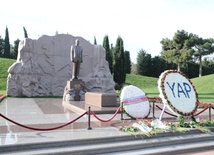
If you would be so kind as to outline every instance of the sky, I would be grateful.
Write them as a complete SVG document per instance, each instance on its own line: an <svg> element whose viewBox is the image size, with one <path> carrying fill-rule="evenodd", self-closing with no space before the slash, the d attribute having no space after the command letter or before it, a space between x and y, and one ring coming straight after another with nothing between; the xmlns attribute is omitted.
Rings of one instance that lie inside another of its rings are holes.
<svg viewBox="0 0 214 155"><path fill-rule="evenodd" d="M5 38L5 29L8 27L10 43L13 44L16 39L22 40L24 36L23 26L27 31L28 37L32 39L37 39L44 34L46 35L53 36L58 32L60 34L69 34L75 36L80 36L91 42L93 44L95 36L97 43L98 44L102 45L104 36L108 35L110 44L115 46L118 36L122 37L124 44L124 49L130 52L131 61L136 63L137 54L142 49L144 50L153 57L160 55L161 49L160 41L164 38L172 39L176 30L184 30L189 33L197 34L199 37L206 38L214 38L214 24L213 20L214 14L214 0L33 0L1 0L0 13L0 34L1 38Z"/></svg>

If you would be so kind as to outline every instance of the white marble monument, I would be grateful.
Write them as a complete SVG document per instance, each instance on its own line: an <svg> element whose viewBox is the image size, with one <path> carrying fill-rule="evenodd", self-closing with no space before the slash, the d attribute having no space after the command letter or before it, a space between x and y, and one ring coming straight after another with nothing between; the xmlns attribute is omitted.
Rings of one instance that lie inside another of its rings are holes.
<svg viewBox="0 0 214 155"><path fill-rule="evenodd" d="M70 50L76 39L79 39L84 50L83 53L83 61L80 70L79 79L81 79L85 82L85 86L88 92L92 92L111 93L115 94L114 83L112 76L109 69L108 63L105 58L105 51L103 47L99 45L93 45L82 37L75 37L71 35L65 34L59 34L55 36L50 36L44 35L36 40L30 39L28 38L20 41L19 46L17 60L8 70L7 89L7 96L25 96L29 97L38 96L63 96L65 87L68 80L70 80L72 76L72 64L70 58Z"/></svg>

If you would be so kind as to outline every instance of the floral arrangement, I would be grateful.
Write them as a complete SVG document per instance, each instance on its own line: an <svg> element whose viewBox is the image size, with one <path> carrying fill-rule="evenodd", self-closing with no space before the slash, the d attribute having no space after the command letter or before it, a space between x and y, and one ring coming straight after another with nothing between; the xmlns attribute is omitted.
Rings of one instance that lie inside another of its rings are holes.
<svg viewBox="0 0 214 155"><path fill-rule="evenodd" d="M178 122L168 122L166 121L162 122L159 120L158 119L154 120L144 119L140 119L136 120L136 122L129 126L124 126L120 128L120 131L126 132L131 134L134 135L141 135L150 136L154 135L158 133L169 132L185 132L190 130L188 129L194 128L206 133L211 133L211 131L207 128L205 127L214 127L214 120L212 121L211 121L200 119L198 117L197 121L194 117L190 117L187 123L186 121L185 123L183 115L178 117Z"/></svg>
<svg viewBox="0 0 214 155"><path fill-rule="evenodd" d="M143 91L137 87L136 86L128 85L130 86L125 86L122 90L120 95L120 99L123 109L124 112L129 116L134 119L139 118L144 118L148 116L150 112L150 105L147 97Z"/></svg>
<svg viewBox="0 0 214 155"><path fill-rule="evenodd" d="M214 104L213 103L199 102L198 103L198 107L201 108L214 108Z"/></svg>
<svg viewBox="0 0 214 155"><path fill-rule="evenodd" d="M198 106L198 108L210 108L214 109L214 103L200 102L201 101L197 102ZM148 97L149 102L159 103L163 103L161 98L157 97Z"/></svg>
<svg viewBox="0 0 214 155"><path fill-rule="evenodd" d="M158 82L158 88L160 93L160 97L163 103L168 106L169 109L176 114L180 115L189 116L193 114L197 109L198 103L198 96L196 92L195 88L192 84L192 83L183 73L176 70L167 70L160 75Z"/></svg>

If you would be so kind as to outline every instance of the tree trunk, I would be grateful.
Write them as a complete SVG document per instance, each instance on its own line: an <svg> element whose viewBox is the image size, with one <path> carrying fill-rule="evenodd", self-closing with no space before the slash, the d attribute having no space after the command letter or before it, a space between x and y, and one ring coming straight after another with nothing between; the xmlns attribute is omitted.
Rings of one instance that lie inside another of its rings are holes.
<svg viewBox="0 0 214 155"><path fill-rule="evenodd" d="M180 71L180 62L178 62L177 65L177 70Z"/></svg>

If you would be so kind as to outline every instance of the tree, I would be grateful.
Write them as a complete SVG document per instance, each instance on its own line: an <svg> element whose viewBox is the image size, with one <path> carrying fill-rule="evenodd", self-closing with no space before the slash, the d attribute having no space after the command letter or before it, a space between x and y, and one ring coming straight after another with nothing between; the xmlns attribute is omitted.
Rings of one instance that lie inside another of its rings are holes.
<svg viewBox="0 0 214 155"><path fill-rule="evenodd" d="M174 35L173 39L171 40L167 38L166 39L162 39L160 43L162 44L162 50L161 55L163 59L170 63L176 63L177 65L177 70L180 71L181 64L182 64L191 59L193 52L193 50L187 46L186 47L186 43L190 37L187 32L186 32L183 30L179 31L179 29Z"/></svg>
<svg viewBox="0 0 214 155"><path fill-rule="evenodd" d="M136 76L137 72L137 65L132 62L131 63L131 74L135 74Z"/></svg>
<svg viewBox="0 0 214 155"><path fill-rule="evenodd" d="M106 60L108 61L110 72L113 73L113 60L112 51L109 46L109 40L107 35L106 35L103 40L103 46L106 52Z"/></svg>
<svg viewBox="0 0 214 155"><path fill-rule="evenodd" d="M202 75L202 57L206 55L208 55L214 52L214 39L210 38L209 39L205 39L201 38L194 34L193 35L192 33L190 38L186 43L186 45L192 48L194 52L193 54L199 61L199 77L203 76Z"/></svg>
<svg viewBox="0 0 214 155"><path fill-rule="evenodd" d="M167 62L159 56L155 56L155 57L151 59L150 71L148 72L150 72L150 76L153 77L159 77L161 73L167 69ZM171 65L170 67L172 67Z"/></svg>
<svg viewBox="0 0 214 155"><path fill-rule="evenodd" d="M204 59L202 63L203 65L203 75L214 74L214 61L209 61L211 60Z"/></svg>
<svg viewBox="0 0 214 155"><path fill-rule="evenodd" d="M125 51L124 53L125 59L125 72L128 74L132 73L131 72L131 66L130 53L129 51Z"/></svg>
<svg viewBox="0 0 214 155"><path fill-rule="evenodd" d="M24 32L24 38L28 38L28 35L26 30L24 26L23 28Z"/></svg>
<svg viewBox="0 0 214 155"><path fill-rule="evenodd" d="M94 35L94 45L97 45L96 37Z"/></svg>
<svg viewBox="0 0 214 155"><path fill-rule="evenodd" d="M137 58L137 74L146 76L150 76L150 72L151 68L150 70L151 64L151 54L148 54L145 50L141 49L138 53Z"/></svg>
<svg viewBox="0 0 214 155"><path fill-rule="evenodd" d="M4 50L4 40L3 37L2 39L0 35L0 56L3 56Z"/></svg>
<svg viewBox="0 0 214 155"><path fill-rule="evenodd" d="M125 69L124 52L123 41L121 37L119 36L117 39L115 49L114 47L114 52L113 69L114 69L113 76L115 82L120 85L125 82L126 76Z"/></svg>
<svg viewBox="0 0 214 155"><path fill-rule="evenodd" d="M10 58L10 48L9 35L8 29L6 26L5 35L5 39L4 52L4 57L6 58Z"/></svg>
<svg viewBox="0 0 214 155"><path fill-rule="evenodd" d="M14 52L13 57L16 58L17 58L18 52L18 47L20 40L18 39L14 41Z"/></svg>

